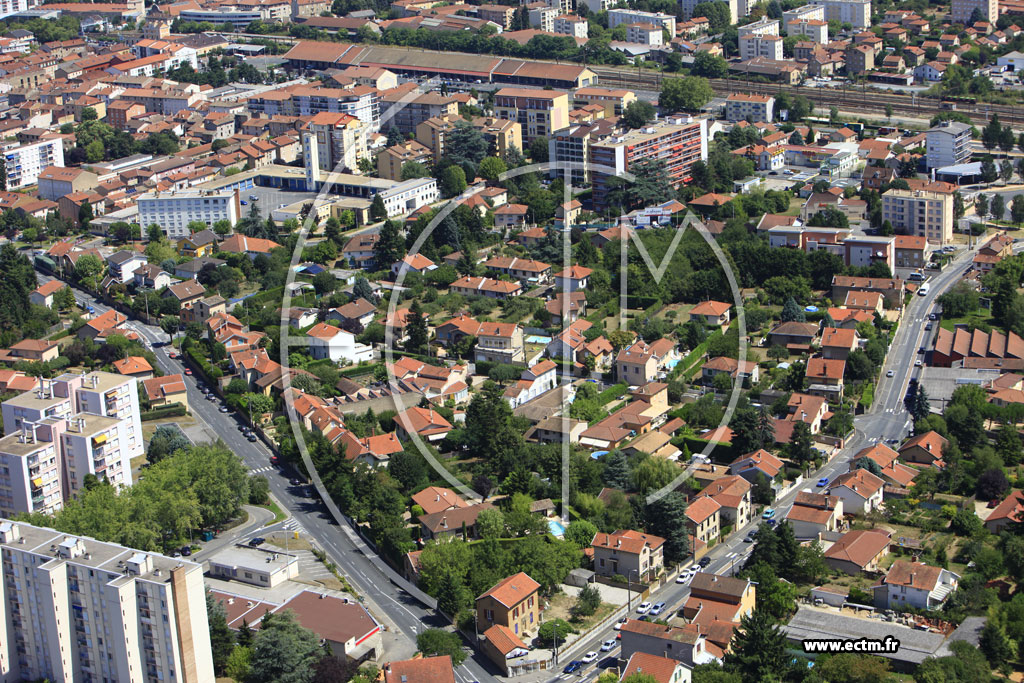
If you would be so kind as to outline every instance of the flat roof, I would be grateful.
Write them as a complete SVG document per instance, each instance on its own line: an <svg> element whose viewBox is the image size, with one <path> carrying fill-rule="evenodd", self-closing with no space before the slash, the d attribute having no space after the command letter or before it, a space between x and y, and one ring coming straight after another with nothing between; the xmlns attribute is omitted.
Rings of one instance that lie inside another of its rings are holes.
<svg viewBox="0 0 1024 683"><path fill-rule="evenodd" d="M298 557L283 551L269 551L237 544L225 548L219 551L208 560L211 564L233 567L238 567L260 571L276 572L298 561Z"/></svg>
<svg viewBox="0 0 1024 683"><path fill-rule="evenodd" d="M801 606L795 616L782 629L790 641L801 642L806 639L883 639L888 635L900 640L900 649L894 653L877 653L882 656L898 661L918 664L926 658L934 655L944 642L946 638L939 634L918 630L879 619L866 619L840 615L830 611Z"/></svg>
<svg viewBox="0 0 1024 683"><path fill-rule="evenodd" d="M23 443L21 431L0 438L0 453L21 457L26 457L48 446L52 446L57 447L52 442L48 442L36 440L34 442L27 440Z"/></svg>

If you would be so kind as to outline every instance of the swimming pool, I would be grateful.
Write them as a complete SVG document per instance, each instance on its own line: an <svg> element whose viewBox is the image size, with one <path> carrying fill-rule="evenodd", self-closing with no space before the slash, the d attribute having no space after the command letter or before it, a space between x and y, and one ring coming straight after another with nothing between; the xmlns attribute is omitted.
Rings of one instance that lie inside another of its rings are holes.
<svg viewBox="0 0 1024 683"><path fill-rule="evenodd" d="M553 520L549 520L548 524L550 533L555 536L560 538L563 537L566 529L559 521Z"/></svg>
<svg viewBox="0 0 1024 683"><path fill-rule="evenodd" d="M530 335L525 338L525 343L540 344L547 344L551 342L552 338L547 336L535 335Z"/></svg>

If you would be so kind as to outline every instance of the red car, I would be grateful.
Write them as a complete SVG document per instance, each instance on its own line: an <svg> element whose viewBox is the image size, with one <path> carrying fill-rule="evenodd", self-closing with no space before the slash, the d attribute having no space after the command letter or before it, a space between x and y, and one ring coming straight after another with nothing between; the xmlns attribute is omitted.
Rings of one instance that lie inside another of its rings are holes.
<svg viewBox="0 0 1024 683"><path fill-rule="evenodd" d="M192 369L187 368L184 370L184 374L187 375L191 376L193 374L191 370Z"/></svg>
<svg viewBox="0 0 1024 683"><path fill-rule="evenodd" d="M177 359L178 357L178 356L175 352L171 352L168 354L170 359Z"/></svg>

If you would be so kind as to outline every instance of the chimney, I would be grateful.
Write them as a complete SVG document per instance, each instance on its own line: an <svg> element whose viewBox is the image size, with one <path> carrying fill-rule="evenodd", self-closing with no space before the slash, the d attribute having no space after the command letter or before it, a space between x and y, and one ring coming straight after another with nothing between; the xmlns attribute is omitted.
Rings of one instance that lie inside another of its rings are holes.
<svg viewBox="0 0 1024 683"><path fill-rule="evenodd" d="M441 523L441 527L444 528L448 528L446 517L442 517Z"/></svg>

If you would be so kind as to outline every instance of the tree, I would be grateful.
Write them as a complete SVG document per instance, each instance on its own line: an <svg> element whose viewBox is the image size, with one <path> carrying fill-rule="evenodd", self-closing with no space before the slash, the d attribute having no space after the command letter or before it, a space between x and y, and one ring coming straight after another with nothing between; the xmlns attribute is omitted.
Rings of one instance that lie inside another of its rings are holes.
<svg viewBox="0 0 1024 683"><path fill-rule="evenodd" d="M656 113L655 108L649 103L643 100L638 99L630 103L623 112L622 121L625 125L632 129L638 129L644 127L655 117Z"/></svg>
<svg viewBox="0 0 1024 683"><path fill-rule="evenodd" d="M778 680L784 678L783 674L789 667L789 656L786 651L788 647L785 634L778 628L771 616L757 607L752 613L742 616L739 628L734 630L731 645L731 651L725 655L725 669L739 673L747 681Z"/></svg>
<svg viewBox="0 0 1024 683"><path fill-rule="evenodd" d="M507 170L507 166L505 161L497 157L486 157L480 163L478 167L478 175L486 180L490 183L497 183L499 179Z"/></svg>
<svg viewBox="0 0 1024 683"><path fill-rule="evenodd" d="M78 260L75 265L75 277L79 282L97 284L93 282L104 270L104 266L102 261L96 256L92 254L83 254Z"/></svg>
<svg viewBox="0 0 1024 683"><path fill-rule="evenodd" d="M788 140L789 144L792 145L803 146L805 141L802 134L798 130L794 130L790 136Z"/></svg>
<svg viewBox="0 0 1024 683"><path fill-rule="evenodd" d="M791 439L788 445L788 453L791 459L804 464L813 460L815 452L813 448L813 439L810 427L806 422L801 421L797 421L794 426Z"/></svg>
<svg viewBox="0 0 1024 683"><path fill-rule="evenodd" d="M998 172L994 162L991 156L987 156L982 160L981 171L981 178L984 183L994 183L998 177Z"/></svg>
<svg viewBox="0 0 1024 683"><path fill-rule="evenodd" d="M1012 163L1008 160L1003 160L1000 165L1000 172L999 170L1000 177L1004 182L1008 182L1012 178L1013 174L1013 167Z"/></svg>
<svg viewBox="0 0 1024 683"><path fill-rule="evenodd" d="M70 287L65 286L56 292L53 298L54 302L53 305L56 310L68 310L74 308L75 304L74 295Z"/></svg>
<svg viewBox="0 0 1024 683"><path fill-rule="evenodd" d="M166 457L180 450L188 448L191 444L190 440L176 427L171 425L162 425L157 427L152 436L146 454L146 459L150 464L154 464Z"/></svg>
<svg viewBox="0 0 1024 683"><path fill-rule="evenodd" d="M988 501L1000 499L1009 488L1009 483L1001 467L988 469L981 474L978 478L976 492L979 499Z"/></svg>
<svg viewBox="0 0 1024 683"><path fill-rule="evenodd" d="M549 143L548 138L541 136L533 139L530 144L527 151L531 160L535 163L541 163L549 161Z"/></svg>
<svg viewBox="0 0 1024 683"><path fill-rule="evenodd" d="M803 310L792 296L786 300L780 315L781 322L788 322L792 321L799 322L806 322L806 316Z"/></svg>
<svg viewBox="0 0 1024 683"><path fill-rule="evenodd" d="M989 683L992 677L992 667L978 648L966 641L952 641L949 646L952 655L944 657L928 657L918 667L914 674L914 680L926 683Z"/></svg>
<svg viewBox="0 0 1024 683"><path fill-rule="evenodd" d="M1007 635L1005 628L999 621L994 610L991 610L986 623L981 632L979 642L979 648L993 667L997 668L1005 663L1014 659L1015 655L1015 649L1014 644Z"/></svg>
<svg viewBox="0 0 1024 683"><path fill-rule="evenodd" d="M591 584L587 584L580 592L575 603L572 608L573 614L579 616L589 616L595 613L600 606L601 602L601 595L595 586Z"/></svg>
<svg viewBox="0 0 1024 683"><path fill-rule="evenodd" d="M338 282L334 275L329 271L325 270L315 275L312 282L315 292L318 297L322 297L328 295L336 289Z"/></svg>
<svg viewBox="0 0 1024 683"><path fill-rule="evenodd" d="M694 76L666 79L663 83L658 102L660 108L667 113L672 113L682 111L698 111L713 98L713 91L707 79Z"/></svg>
<svg viewBox="0 0 1024 683"><path fill-rule="evenodd" d="M427 351L428 337L428 328L426 319L423 313L418 300L415 300L410 308L406 326L406 331L409 338L405 344L406 350L412 353L424 353Z"/></svg>
<svg viewBox="0 0 1024 683"><path fill-rule="evenodd" d="M721 2L706 2L699 2L693 9L693 15L698 17L702 16L708 19L709 23L709 28L714 32L724 29L731 24L731 14L727 5L723 6Z"/></svg>
<svg viewBox="0 0 1024 683"><path fill-rule="evenodd" d="M1011 221L1016 224L1024 223L1024 196L1019 194L1014 196L1011 202L1010 213L1011 211Z"/></svg>
<svg viewBox="0 0 1024 683"><path fill-rule="evenodd" d="M420 178L430 177L430 171L424 164L414 161L407 161L401 165L400 177L402 181Z"/></svg>
<svg viewBox="0 0 1024 683"><path fill-rule="evenodd" d="M538 629L538 638L543 647L554 646L556 642L560 643L564 641L568 634L573 632L572 626L563 619L557 618L543 622Z"/></svg>
<svg viewBox="0 0 1024 683"><path fill-rule="evenodd" d="M238 646L234 648L228 658L224 668L224 675L237 681L244 681L248 679L251 673L251 659L252 653L249 647Z"/></svg>
<svg viewBox="0 0 1024 683"><path fill-rule="evenodd" d="M447 198L458 196L466 189L467 185L465 173L461 166L451 165L446 168L442 171L439 185L443 196Z"/></svg>
<svg viewBox="0 0 1024 683"><path fill-rule="evenodd" d="M1004 199L1002 195L997 194L992 198L989 209L992 216L995 220L1002 220L1005 213Z"/></svg>
<svg viewBox="0 0 1024 683"><path fill-rule="evenodd" d="M719 79L727 77L728 73L728 63L721 55L715 55L708 51L698 52L694 59L693 65L690 72L694 75L710 79Z"/></svg>
<svg viewBox="0 0 1024 683"><path fill-rule="evenodd" d="M993 114L988 124L983 128L981 133L982 143L985 148L990 150L998 146L1002 131L1002 127L999 121L997 114Z"/></svg>
<svg viewBox="0 0 1024 683"><path fill-rule="evenodd" d="M826 658L818 658L815 668L821 679L833 683L883 683L889 679L890 673L890 666L888 661L881 657L848 653L839 653Z"/></svg>
<svg viewBox="0 0 1024 683"><path fill-rule="evenodd" d="M458 634L441 629L427 629L418 634L416 640L418 650L425 656L441 656L446 655L450 656L454 665L458 666L465 660L466 654L462 647L462 641Z"/></svg>
<svg viewBox="0 0 1024 683"><path fill-rule="evenodd" d="M383 197L380 193L376 193L372 201L370 208L370 214L371 220L375 222L383 220L387 218L387 211L383 201Z"/></svg>
<svg viewBox="0 0 1024 683"><path fill-rule="evenodd" d="M571 522L567 528L564 535L565 540L573 542L582 549L589 547L595 536L598 532L598 528L590 522L584 519L578 519Z"/></svg>
<svg viewBox="0 0 1024 683"><path fill-rule="evenodd" d="M988 212L989 201L987 196L981 193L979 193L976 198L975 203L975 209L977 216L984 217Z"/></svg>
<svg viewBox="0 0 1024 683"><path fill-rule="evenodd" d="M388 269L406 254L406 246L398 225L393 221L387 219L381 227L378 240L374 246L374 263L377 268L383 270ZM370 297L363 296L369 301L372 297L372 289ZM365 289L369 287L367 282Z"/></svg>
<svg viewBox="0 0 1024 683"><path fill-rule="evenodd" d="M206 604L212 653L215 671L221 674L224 670L230 655L235 646L235 635L228 625L224 606L213 598L212 593L206 592Z"/></svg>
<svg viewBox="0 0 1024 683"><path fill-rule="evenodd" d="M94 217L94 211L89 201L83 200L78 212L78 219L81 226L84 230L88 230Z"/></svg>
<svg viewBox="0 0 1024 683"><path fill-rule="evenodd" d="M283 683L309 683L313 678L314 666L322 655L319 636L298 624L290 610L264 615L260 627L253 640L251 664L252 675L255 680L272 681Z"/></svg>
<svg viewBox="0 0 1024 683"><path fill-rule="evenodd" d="M690 554L687 526L685 498L680 493L673 491L647 506L648 529L652 533L666 539L664 553L666 562L673 563L680 563Z"/></svg>

